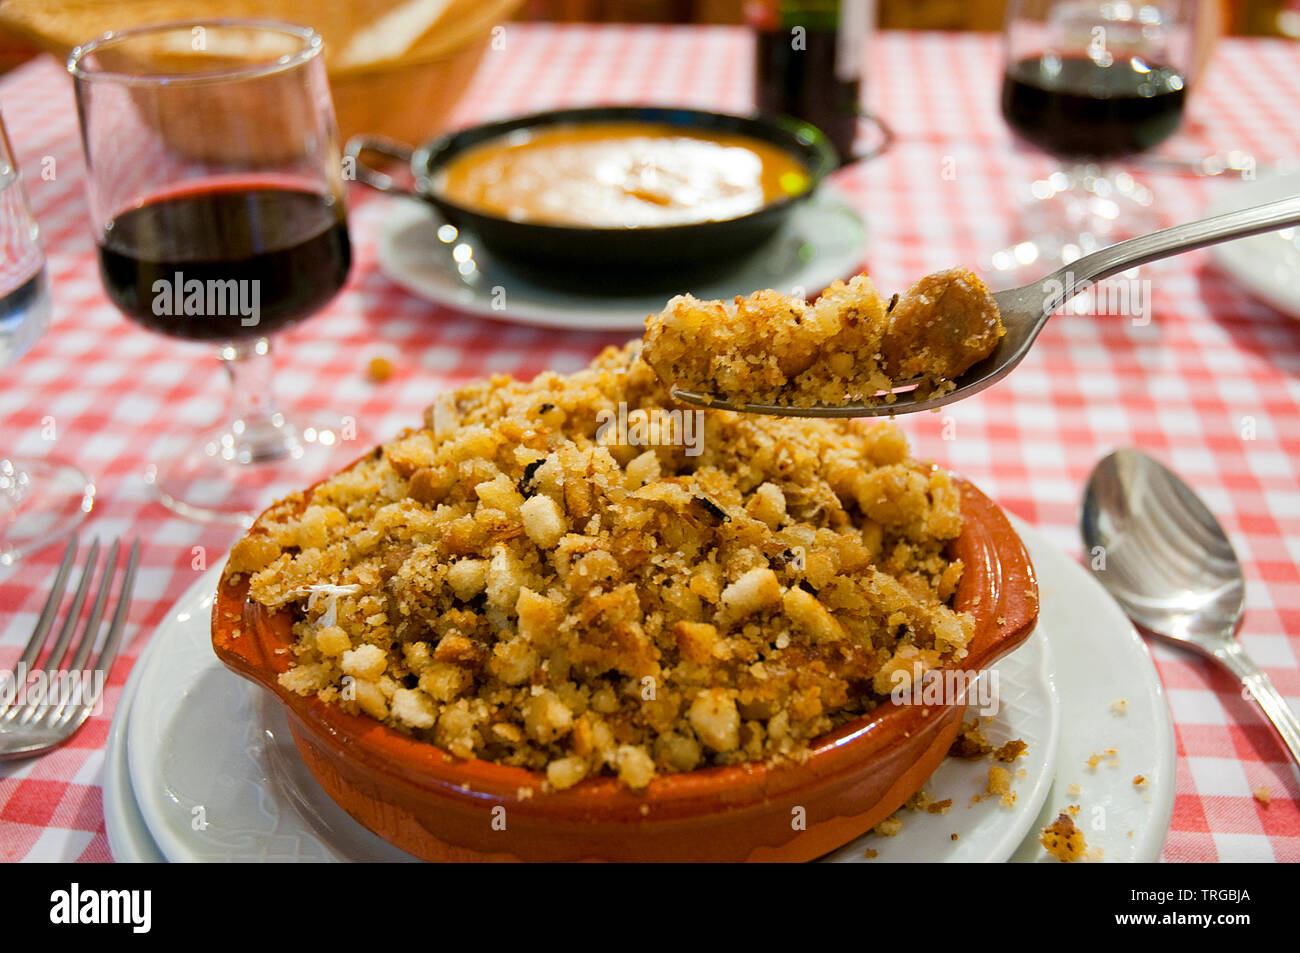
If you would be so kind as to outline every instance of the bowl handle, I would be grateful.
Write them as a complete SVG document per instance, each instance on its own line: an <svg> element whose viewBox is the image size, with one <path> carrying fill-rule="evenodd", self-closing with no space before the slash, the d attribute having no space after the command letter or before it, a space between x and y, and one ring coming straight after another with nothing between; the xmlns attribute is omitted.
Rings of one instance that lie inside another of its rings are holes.
<svg viewBox="0 0 1300 953"><path fill-rule="evenodd" d="M891 126L880 116L868 110L859 107L858 114L861 125L874 127L876 132L876 142L869 148L843 158L843 164L847 165L871 160L885 152L893 143L895 139L895 134Z"/></svg>
<svg viewBox="0 0 1300 953"><path fill-rule="evenodd" d="M408 145L385 137L372 135L355 135L348 140L344 148L345 161L353 167L349 170L358 181L381 192L400 195L421 200L422 196L417 189L404 188L392 177L366 164L361 157L363 152L371 151L404 162L409 166L414 150Z"/></svg>

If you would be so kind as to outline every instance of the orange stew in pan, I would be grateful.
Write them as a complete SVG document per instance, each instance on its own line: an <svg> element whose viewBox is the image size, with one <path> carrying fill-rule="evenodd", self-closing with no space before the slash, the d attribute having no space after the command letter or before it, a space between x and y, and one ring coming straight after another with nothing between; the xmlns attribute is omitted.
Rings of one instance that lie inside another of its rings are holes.
<svg viewBox="0 0 1300 953"><path fill-rule="evenodd" d="M666 124L634 122L595 122L534 129L482 143L455 157L443 167L433 184L435 190L452 203L482 213L531 223L608 228L662 226L731 219L808 190L812 180L800 160L775 144L740 134L687 130Z"/></svg>

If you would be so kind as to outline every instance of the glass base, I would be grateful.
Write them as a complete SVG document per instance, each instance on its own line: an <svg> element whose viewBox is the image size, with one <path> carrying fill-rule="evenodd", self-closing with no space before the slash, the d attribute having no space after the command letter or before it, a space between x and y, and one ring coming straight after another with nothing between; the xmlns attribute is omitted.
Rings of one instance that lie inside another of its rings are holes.
<svg viewBox="0 0 1300 953"><path fill-rule="evenodd" d="M27 554L58 541L78 526L92 509L96 490L95 485L76 467L44 460L0 459L0 566L11 566Z"/></svg>
<svg viewBox="0 0 1300 953"><path fill-rule="evenodd" d="M1131 237L1146 234L1160 227L1159 217L1154 210L1152 193L1125 171L1110 172L1091 164L1068 171L1058 171L1031 184L1018 209L1015 228L1017 241L994 253L985 264L986 281L995 291L1020 286L1039 279L1089 253Z"/></svg>
<svg viewBox="0 0 1300 953"><path fill-rule="evenodd" d="M303 489L361 455L367 445L358 438L352 418L311 419L297 427L277 413L254 425L242 420L202 433L197 444L173 461L148 467L144 478L164 506L187 519L247 526L271 503L290 492Z"/></svg>

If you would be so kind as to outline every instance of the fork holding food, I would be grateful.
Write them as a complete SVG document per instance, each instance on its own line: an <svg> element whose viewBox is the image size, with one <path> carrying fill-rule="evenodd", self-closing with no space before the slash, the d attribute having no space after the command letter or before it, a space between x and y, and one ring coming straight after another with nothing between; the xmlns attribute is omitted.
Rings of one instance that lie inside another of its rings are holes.
<svg viewBox="0 0 1300 953"><path fill-rule="evenodd" d="M802 408L868 399L879 393L890 401L897 382L908 382L930 393L952 390L954 379L992 352L1004 331L996 301L981 280L968 269L954 268L931 274L886 302L866 273L831 285L811 305L799 297L765 289L730 302L700 301L689 295L674 296L661 313L648 319L644 357L662 379L695 394L721 393L731 400Z"/></svg>
<svg viewBox="0 0 1300 953"><path fill-rule="evenodd" d="M1067 301L1105 279L1147 263L1222 242L1300 225L1300 195L1167 228L1108 246L1065 265L1042 280L993 294L970 270L955 268L928 275L886 305L866 274L830 285L814 303L768 290L736 298L734 304L677 296L646 322L644 358L681 402L729 410L790 416L829 417L878 416L935 409L978 392L1001 380L1020 364L1049 318Z"/></svg>

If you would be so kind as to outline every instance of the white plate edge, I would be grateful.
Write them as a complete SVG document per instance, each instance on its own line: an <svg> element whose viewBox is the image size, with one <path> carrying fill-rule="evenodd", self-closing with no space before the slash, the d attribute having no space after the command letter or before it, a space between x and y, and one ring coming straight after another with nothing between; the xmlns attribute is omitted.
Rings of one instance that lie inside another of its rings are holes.
<svg viewBox="0 0 1300 953"><path fill-rule="evenodd" d="M1242 247L1254 247L1245 245L1249 239L1239 242L1223 242L1210 247L1211 258L1219 268L1253 297L1290 317L1300 318L1300 298L1280 293L1275 283L1262 279L1252 267L1243 263ZM1297 189L1300 189L1300 168L1267 175L1242 184L1236 189L1222 191L1207 203L1204 216L1208 217L1260 204L1249 200L1244 205L1239 199L1243 190L1249 193L1260 193L1266 191L1268 185L1287 178L1296 180ZM1277 200L1276 195L1267 200Z"/></svg>
<svg viewBox="0 0 1300 953"><path fill-rule="evenodd" d="M511 305L509 312L497 310L485 303L469 288L458 289L454 296L432 294L423 283L412 278L405 269L397 265L393 242L397 224L388 224L380 227L376 239L376 264L381 274L420 300L498 322L528 327L599 332L630 332L643 330L644 316L636 317L577 312L561 318L552 308L537 306L526 301ZM847 193L830 182L823 182L817 190L856 214L868 235L865 217L849 199ZM399 199L429 214L428 206L416 199ZM865 240L857 259L860 265L866 248ZM611 303L620 302L623 308L629 307L628 301L615 298ZM826 279L826 283L846 276L838 273Z"/></svg>
<svg viewBox="0 0 1300 953"><path fill-rule="evenodd" d="M170 623L185 604L192 600L199 602L216 591L228 556L224 556L198 578L172 606L160 624ZM140 780L148 769L145 757L130 741L135 729L133 719L126 727L126 747L127 763L131 785L142 815L147 820L148 816L140 796L141 787ZM149 833L166 859L173 862L188 860L183 843L174 839L164 825L164 830L158 831L149 826ZM155 669L160 666L168 653L160 649L154 651L154 646L163 644L164 640L152 639L137 661L136 668L142 671L140 685L150 680ZM179 623L168 628L165 636L175 640L185 631ZM213 653L212 660L220 664ZM161 813L155 804L155 812Z"/></svg>
<svg viewBox="0 0 1300 953"><path fill-rule="evenodd" d="M1153 726L1156 736L1154 740L1161 769L1159 781L1150 791L1153 815L1151 830L1161 832L1158 839L1153 839L1148 831L1139 842L1134 862L1153 863L1160 860L1171 822L1176 795L1177 739L1166 693L1155 664L1150 648L1116 602L1087 570L1058 547L1043 533L1009 512L1008 517L1030 551L1031 561L1035 559L1034 548L1040 548L1049 552L1087 587L1093 587L1117 622L1122 621L1126 642L1136 647L1146 664L1141 679L1154 701L1153 707L1162 717L1157 719ZM1056 811L1049 802L1040 814L1040 819L1049 822ZM1058 758L1057 778L1065 767ZM1030 843L1028 838L1022 846Z"/></svg>

